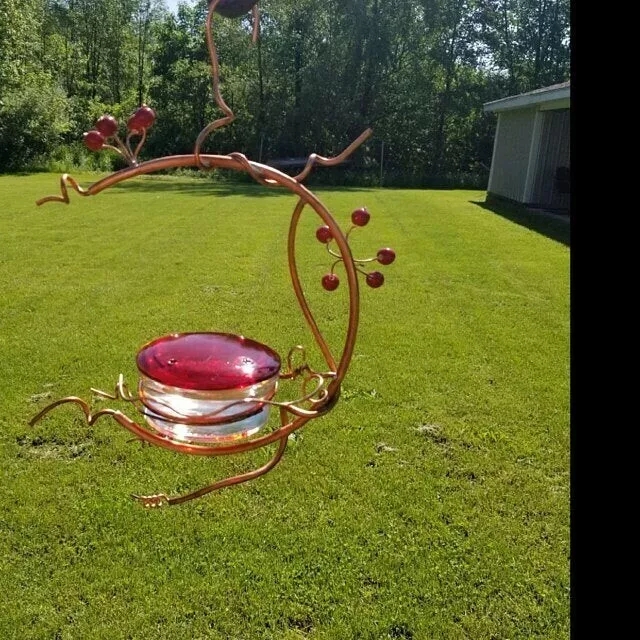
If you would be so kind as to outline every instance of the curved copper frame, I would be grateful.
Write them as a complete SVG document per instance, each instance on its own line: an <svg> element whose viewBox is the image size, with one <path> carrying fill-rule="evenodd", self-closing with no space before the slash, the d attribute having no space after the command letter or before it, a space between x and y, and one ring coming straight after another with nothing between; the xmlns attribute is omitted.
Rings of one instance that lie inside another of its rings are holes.
<svg viewBox="0 0 640 640"><path fill-rule="evenodd" d="M295 176L290 176L270 166L252 161L239 152L226 155L202 154L200 150L207 137L218 128L233 121L235 116L220 94L217 54L212 34L212 18L219 0L214 0L209 7L206 22L207 45L211 62L211 73L215 102L225 115L206 126L198 136L193 154L169 156L138 164L137 155L146 135L144 130L135 153L128 158L131 166L109 175L84 190L69 174L62 174L60 182L61 194L40 199L38 205L53 201L69 203L68 186L82 196L95 195L108 188L135 177L167 169L190 167L205 169L224 169L245 172L263 186L284 188L300 197L291 216L287 246L289 270L296 298L317 345L329 369L326 373L315 372L305 363L303 346L294 347L287 358L288 370L282 373L281 378L303 378L303 396L297 400L287 402L267 401L279 408L280 427L269 433L227 443L205 444L178 442L156 432L149 426L141 426L119 410L105 409L92 413L89 404L80 398L73 396L57 400L46 407L29 422L34 425L53 409L63 404L77 404L82 410L89 425L93 425L101 416L109 416L141 441L184 454L203 456L219 456L246 452L277 443L275 454L265 465L252 471L221 480L185 495L170 498L163 494L148 496L132 496L146 507L180 504L224 487L251 480L269 471L279 462L286 448L289 435L313 419L325 414L335 406L353 354L359 319L358 265L370 260L354 260L348 242L349 232L345 235L324 204L301 183L309 174L314 165L333 166L342 162L372 134L371 128L365 131L338 156L327 158L312 153L303 171ZM349 306L346 336L340 357L336 358L321 333L304 294L296 264L296 235L302 212L306 206L313 209L330 231L338 251L327 248L335 259L344 263L347 281ZM140 399L131 394L121 375L113 395L93 388L93 392L103 397L135 403ZM306 386L312 379L318 384L311 393L306 393ZM295 367L293 362L296 353L301 353L303 362ZM257 7L254 6L254 40L257 33Z"/></svg>

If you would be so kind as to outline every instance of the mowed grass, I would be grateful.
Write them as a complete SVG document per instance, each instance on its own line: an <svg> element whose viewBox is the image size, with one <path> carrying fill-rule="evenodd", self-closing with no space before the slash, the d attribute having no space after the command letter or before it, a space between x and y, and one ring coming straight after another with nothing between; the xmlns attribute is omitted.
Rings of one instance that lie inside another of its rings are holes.
<svg viewBox="0 0 640 640"><path fill-rule="evenodd" d="M255 186L227 187L185 178L142 178L87 199L71 193L71 205L34 206L37 198L58 192L58 175L0 177L0 449L2 476L0 499L0 638L122 639L498 639L569 638L569 246L479 206L485 193L472 191L322 190L319 195L345 228L352 209L365 204L373 215L369 226L352 234L353 253L365 257L388 245L399 255L378 291L361 286L361 322L355 354L336 409L302 429L275 470L262 478L177 507L148 512L130 500L130 493L181 493L263 463L270 452L264 449L241 457L199 459L129 442L130 434L105 418L89 428L77 407L62 407L32 429L26 422L50 400L71 394L91 399L90 386L111 390L120 372L135 387L135 353L144 342L168 332L208 330L238 332L271 345L283 355L296 343L306 345L312 365L323 367L295 301L286 268L286 234L295 196ZM305 287L321 328L340 353L346 315L346 286L327 294L318 284L331 261L313 235L319 220L307 210L301 223L299 260ZM85 187L97 176L78 175Z"/></svg>

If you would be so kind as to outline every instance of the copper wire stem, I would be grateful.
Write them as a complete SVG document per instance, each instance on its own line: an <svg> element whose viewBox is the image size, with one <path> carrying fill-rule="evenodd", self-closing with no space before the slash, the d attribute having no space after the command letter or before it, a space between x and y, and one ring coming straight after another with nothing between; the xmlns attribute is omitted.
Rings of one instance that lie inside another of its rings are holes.
<svg viewBox="0 0 640 640"><path fill-rule="evenodd" d="M220 91L219 80L219 65L217 56L217 52L213 38L212 29L212 23L214 11L220 0L215 0L210 5L207 14L205 25L206 42L210 60L211 68L211 75L214 98L217 105L226 116L216 120L208 125L201 131L196 140L194 151L198 166L205 168L210 168L201 161L200 150L204 142L209 135L218 128L231 123L235 118L233 112L225 102Z"/></svg>
<svg viewBox="0 0 640 640"><path fill-rule="evenodd" d="M277 450L274 455L266 464L259 468L245 473L221 480L190 493L181 496L170 498L163 494L159 494L148 496L144 496L132 494L132 498L143 504L143 506L150 508L159 507L167 505L177 505L203 496L217 490L252 480L265 474L278 464L286 449L288 442L288 438L284 437L280 440Z"/></svg>
<svg viewBox="0 0 640 640"><path fill-rule="evenodd" d="M343 162L365 141L373 134L372 128L368 128L339 155L331 158L320 156L314 153L309 156L305 169L293 178L298 181L304 180L309 174L316 163L322 166L334 166Z"/></svg>
<svg viewBox="0 0 640 640"><path fill-rule="evenodd" d="M121 156L125 158L130 165L134 164L134 159L131 154L130 148L124 144L118 135L114 134L113 138L117 145L117 148L109 144L110 148L117 150Z"/></svg>

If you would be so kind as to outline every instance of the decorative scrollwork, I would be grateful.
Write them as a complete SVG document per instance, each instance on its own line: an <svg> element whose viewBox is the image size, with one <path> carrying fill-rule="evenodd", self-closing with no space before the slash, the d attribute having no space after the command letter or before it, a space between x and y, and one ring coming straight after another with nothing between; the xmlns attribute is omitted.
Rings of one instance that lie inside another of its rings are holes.
<svg viewBox="0 0 640 640"><path fill-rule="evenodd" d="M379 288L384 282L384 275L378 271L366 272L363 267L368 263L377 262L383 265L389 265L395 261L396 255L392 248L383 248L377 251L376 256L368 258L351 258L358 272L365 276L365 283L372 288ZM334 239L333 233L329 227L325 225L316 229L316 238L326 246L327 251L335 260L332 265L329 273L324 275L321 282L324 289L328 291L334 291L340 284L339 277L333 272L338 263L344 262L344 256L340 253L335 251L331 246ZM353 211L351 215L352 225L346 233L347 240L355 228L367 226L371 216L366 208L360 208Z"/></svg>
<svg viewBox="0 0 640 640"><path fill-rule="evenodd" d="M60 180L61 195L54 195L41 198L35 202L39 206L48 202L62 202L68 205L70 201L68 193L67 184L81 196L87 196L92 195L91 188L84 190L75 179L65 172L61 177Z"/></svg>

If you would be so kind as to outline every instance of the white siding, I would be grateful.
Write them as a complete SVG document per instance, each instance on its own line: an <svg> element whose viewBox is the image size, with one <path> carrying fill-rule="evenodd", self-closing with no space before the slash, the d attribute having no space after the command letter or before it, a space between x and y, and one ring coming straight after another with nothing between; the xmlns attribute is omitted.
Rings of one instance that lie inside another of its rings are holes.
<svg viewBox="0 0 640 640"><path fill-rule="evenodd" d="M525 188L534 128L536 109L532 108L499 113L499 122L496 137L491 175L488 187L489 193L522 202Z"/></svg>

